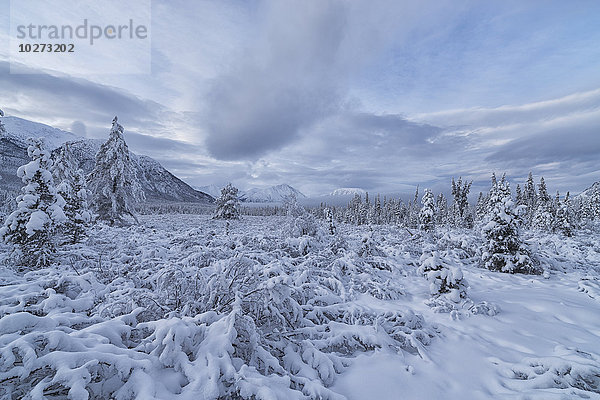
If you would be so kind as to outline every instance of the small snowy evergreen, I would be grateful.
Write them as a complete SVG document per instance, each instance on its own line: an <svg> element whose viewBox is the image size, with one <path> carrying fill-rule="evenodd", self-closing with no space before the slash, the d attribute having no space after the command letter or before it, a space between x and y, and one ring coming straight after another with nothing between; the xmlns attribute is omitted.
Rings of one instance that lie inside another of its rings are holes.
<svg viewBox="0 0 600 400"><path fill-rule="evenodd" d="M4 117L4 113L0 108L0 134L6 132L4 125L2 121L2 117Z"/></svg>
<svg viewBox="0 0 600 400"><path fill-rule="evenodd" d="M84 234L87 225L91 220L91 214L88 208L88 193L84 175L82 170L78 168L76 160L70 148L69 143L66 143L59 148L54 160L53 173L55 182L57 182L57 191L62 196L65 201L64 211L67 218L62 227L62 231L69 239L73 243L80 241Z"/></svg>
<svg viewBox="0 0 600 400"><path fill-rule="evenodd" d="M95 167L88 177L88 186L93 199L92 204L99 220L107 221L110 225L119 225L126 222L125 217L129 216L137 222L137 215L134 207L136 203L144 200L145 196L136 174L133 162L130 156L128 148L123 136L123 129L116 116L113 120L109 138L101 147L96 156Z"/></svg>
<svg viewBox="0 0 600 400"><path fill-rule="evenodd" d="M332 211L328 208L326 208L325 211L325 217L328 228L328 231L330 235L334 235L336 232L336 228L334 220Z"/></svg>
<svg viewBox="0 0 600 400"><path fill-rule="evenodd" d="M15 244L21 252L21 258L25 265L31 267L42 267L48 265L55 250L55 240L54 236L57 226L66 219L63 209L65 203L63 198L57 193L51 173L52 163L49 152L45 147L43 139L29 139L28 156L32 159L29 163L20 167L17 171L17 175L25 185L17 199L17 209L8 216L0 230L0 236L7 242Z"/></svg>
<svg viewBox="0 0 600 400"><path fill-rule="evenodd" d="M425 192L423 196L422 201L423 206L420 211L419 215L420 229L427 231L433 230L435 226L435 202L433 194L430 189L425 189Z"/></svg>
<svg viewBox="0 0 600 400"><path fill-rule="evenodd" d="M529 253L520 237L518 219L515 213L515 206L511 196L510 187L504 176L499 182L493 176L493 185L490 192L489 205L489 211L486 224L483 228L485 242L482 254L482 259L484 267L491 270L512 273L523 273L534 274L540 272L531 259Z"/></svg>
<svg viewBox="0 0 600 400"><path fill-rule="evenodd" d="M239 204L238 189L230 183L221 189L221 193L220 197L216 201L216 209L214 217L216 219L239 219L240 214L239 209Z"/></svg>
<svg viewBox="0 0 600 400"><path fill-rule="evenodd" d="M564 200L557 199L557 205L556 216L554 220L554 231L559 232L568 237L573 236L573 225L571 217L571 212L570 210L571 206L569 193L568 192Z"/></svg>

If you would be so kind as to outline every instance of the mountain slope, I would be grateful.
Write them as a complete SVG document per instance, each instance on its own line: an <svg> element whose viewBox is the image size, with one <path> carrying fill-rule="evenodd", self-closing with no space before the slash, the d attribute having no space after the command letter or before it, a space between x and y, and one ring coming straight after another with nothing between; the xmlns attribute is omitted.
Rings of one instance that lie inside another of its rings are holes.
<svg viewBox="0 0 600 400"><path fill-rule="evenodd" d="M592 196L593 193L597 191L600 191L600 181L593 183L590 187L584 190L583 192L576 196L579 197L586 198Z"/></svg>
<svg viewBox="0 0 600 400"><path fill-rule="evenodd" d="M286 184L278 185L263 189L253 188L242 193L240 197L242 201L246 202L259 203L281 202L285 200L287 197L294 196L298 199L303 199L307 197L296 189Z"/></svg>
<svg viewBox="0 0 600 400"><path fill-rule="evenodd" d="M0 135L0 186L13 190L21 188L21 181L16 176L16 169L29 161L26 150L26 139L31 136L38 137L45 137L49 148L56 149L66 142L70 142L73 151L79 162L79 166L85 173L89 173L94 166L95 156L103 141L99 139L85 139L68 132L37 123L14 117L7 117L2 119L7 132ZM147 201L156 202L165 201L210 203L215 200L208 194L195 190L165 169L160 163L149 157L140 155L130 152L131 157L135 164L138 177L146 195Z"/></svg>
<svg viewBox="0 0 600 400"><path fill-rule="evenodd" d="M209 185L197 187L193 187L197 190L208 194L215 198L219 197L221 193L221 190L225 185L220 186L216 185L212 184L214 185Z"/></svg>

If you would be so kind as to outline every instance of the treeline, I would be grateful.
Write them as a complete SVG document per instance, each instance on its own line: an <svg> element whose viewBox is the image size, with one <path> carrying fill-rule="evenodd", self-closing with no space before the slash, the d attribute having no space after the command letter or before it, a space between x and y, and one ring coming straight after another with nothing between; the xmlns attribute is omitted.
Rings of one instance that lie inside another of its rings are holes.
<svg viewBox="0 0 600 400"><path fill-rule="evenodd" d="M467 182L460 179L451 181L452 198L448 199L441 193L435 195L427 188L421 197L418 188L410 201L404 202L400 199L388 198L378 195L371 197L367 194L363 197L357 194L346 206L333 206L323 203L311 211L320 218L325 219L325 209L330 210L335 221L356 225L371 224L394 224L416 229L424 226L429 227L433 225L461 228L471 228L485 220L493 205L491 201L492 191L480 192L476 204L470 204L468 198L472 182ZM551 232L559 231L570 234L564 226L569 226L571 230L588 226L595 221L600 221L600 185L594 184L587 195L572 198L568 191L564 197L557 192L554 196L550 196L543 177L535 185L531 172L524 187L517 185L515 193L509 193L514 204L517 218L523 227ZM498 183L494 174L491 183L491 189Z"/></svg>

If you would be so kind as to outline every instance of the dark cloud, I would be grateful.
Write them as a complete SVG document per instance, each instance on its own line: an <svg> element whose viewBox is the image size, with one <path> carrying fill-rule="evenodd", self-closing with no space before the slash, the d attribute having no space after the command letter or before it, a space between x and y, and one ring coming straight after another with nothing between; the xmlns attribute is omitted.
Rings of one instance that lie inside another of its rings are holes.
<svg viewBox="0 0 600 400"><path fill-rule="evenodd" d="M500 147L485 160L509 165L517 163L521 166L531 168L541 164L569 161L600 160L600 128L596 126L572 126L564 128L556 129L542 132L514 140Z"/></svg>
<svg viewBox="0 0 600 400"><path fill-rule="evenodd" d="M213 82L206 101L208 105L203 117L208 134L206 145L212 155L220 159L253 159L289 143L298 137L301 130L309 127L321 118L337 110L340 99L340 89L339 82L345 72L336 64L346 27L347 6L341 2L313 3L294 3L293 8L285 1L285 5L273 4L268 7L265 30L257 35L262 39L254 42L241 59L241 63L216 78Z"/></svg>
<svg viewBox="0 0 600 400"><path fill-rule="evenodd" d="M0 86L3 90L0 94L0 101L6 105L6 109L15 110L17 114L39 121L61 118L71 119L75 114L88 125L95 124L109 125L114 115L120 115L122 119L133 126L140 127L147 127L151 126L155 129L160 123L160 115L167 112L166 108L155 102L141 99L129 94L123 90L77 78L54 75L38 71L33 71L29 74L10 74L8 63L0 61Z"/></svg>

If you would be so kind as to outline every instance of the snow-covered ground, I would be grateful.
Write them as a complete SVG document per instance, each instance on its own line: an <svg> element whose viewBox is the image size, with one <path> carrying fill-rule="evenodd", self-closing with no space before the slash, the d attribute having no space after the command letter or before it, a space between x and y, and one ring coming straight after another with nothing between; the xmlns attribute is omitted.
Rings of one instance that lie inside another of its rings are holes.
<svg viewBox="0 0 600 400"><path fill-rule="evenodd" d="M329 235L311 220L299 222L288 217L245 217L240 221L220 221L193 215L142 216L142 225L127 228L93 227L85 244L63 247L53 267L29 272L10 267L8 249L0 246L0 398L98 398L182 399L251 398L446 399L551 399L600 398L600 234L580 231L574 238L527 233L526 239L545 271L543 275L510 275L479 268L481 240L475 231L439 229L430 235L390 226L338 226L336 235ZM468 296L455 303L448 297L430 298L430 284L418 270L423 250L436 248L451 267L460 267L468 286ZM298 223L308 235L300 236Z"/></svg>

